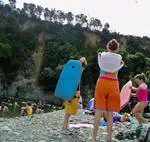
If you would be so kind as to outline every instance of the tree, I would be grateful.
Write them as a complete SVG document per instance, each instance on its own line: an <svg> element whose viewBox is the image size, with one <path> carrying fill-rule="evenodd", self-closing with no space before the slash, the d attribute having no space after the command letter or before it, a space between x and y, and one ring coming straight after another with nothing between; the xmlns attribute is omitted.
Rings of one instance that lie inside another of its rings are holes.
<svg viewBox="0 0 150 142"><path fill-rule="evenodd" d="M87 21L88 23L87 16L83 14L79 14L75 16L76 22L82 25L81 26L85 25L83 24L86 24L87 27Z"/></svg>
<svg viewBox="0 0 150 142"><path fill-rule="evenodd" d="M40 19L41 16L44 9L43 7L38 5L36 8L36 13L39 19Z"/></svg>
<svg viewBox="0 0 150 142"><path fill-rule="evenodd" d="M67 14L66 12L66 19L68 24L72 24L73 18L74 20L72 12L68 12Z"/></svg>
<svg viewBox="0 0 150 142"><path fill-rule="evenodd" d="M44 17L46 21L49 21L56 22L58 17L55 9L48 10L50 9L46 8L44 10Z"/></svg>
<svg viewBox="0 0 150 142"><path fill-rule="evenodd" d="M0 58L5 60L6 59L12 55L12 49L10 45L8 44L6 44L0 43Z"/></svg>
<svg viewBox="0 0 150 142"><path fill-rule="evenodd" d="M52 22L57 22L58 18L57 11L55 9L51 9L50 14L50 18L54 21Z"/></svg>
<svg viewBox="0 0 150 142"><path fill-rule="evenodd" d="M55 73L50 67L45 67L40 74L39 79L40 84L44 87L44 91L46 89L52 89L53 88L54 90L56 83L54 83L54 79Z"/></svg>
<svg viewBox="0 0 150 142"><path fill-rule="evenodd" d="M28 7L29 8L30 16L31 17L33 18L34 16L35 18L36 6L37 5L30 3Z"/></svg>
<svg viewBox="0 0 150 142"><path fill-rule="evenodd" d="M27 13L29 9L29 4L27 3L22 4L25 5L23 7L25 12Z"/></svg>
<svg viewBox="0 0 150 142"><path fill-rule="evenodd" d="M144 48L143 45L143 44L140 38L131 36L127 36L127 46L126 50L131 54L135 54L137 51L142 52L140 50Z"/></svg>
<svg viewBox="0 0 150 142"><path fill-rule="evenodd" d="M45 21L49 21L50 17L50 10L47 8L45 8L44 11L44 15Z"/></svg>
<svg viewBox="0 0 150 142"><path fill-rule="evenodd" d="M15 8L16 6L16 0L9 0L9 1L11 8Z"/></svg>
<svg viewBox="0 0 150 142"><path fill-rule="evenodd" d="M0 6L1 8L4 4L5 3L1 0L0 1Z"/></svg>
<svg viewBox="0 0 150 142"><path fill-rule="evenodd" d="M22 16L26 17L25 16L24 12L25 13L26 13L29 18L30 16L29 4L27 3L22 4L24 5L22 11Z"/></svg>
<svg viewBox="0 0 150 142"><path fill-rule="evenodd" d="M54 70L59 64L63 64L67 62L67 60L72 56L76 56L74 55L78 53L77 52L76 48L71 45L72 44L65 42L63 45L62 43L60 44L56 42L48 41L45 46L45 50L44 59L43 61L44 67L50 67Z"/></svg>
<svg viewBox="0 0 150 142"><path fill-rule="evenodd" d="M55 18L56 20L58 19L53 17L57 17L56 12L55 14L55 9L51 9L49 13L49 19L50 21L54 21Z"/></svg>
<svg viewBox="0 0 150 142"><path fill-rule="evenodd" d="M99 30L102 28L102 25L100 20L96 18L93 18L93 16L90 20L90 24L89 24L91 28L93 28Z"/></svg>
<svg viewBox="0 0 150 142"><path fill-rule="evenodd" d="M9 62L12 55L12 49L10 45L8 44L6 44L0 43L0 66L4 74L3 78L2 78L4 81L4 88L7 89L8 87L8 75L11 68L11 66L7 64L11 63Z"/></svg>
<svg viewBox="0 0 150 142"><path fill-rule="evenodd" d="M58 19L59 22L63 24L65 20L66 16L65 17L65 13L60 10L56 11Z"/></svg>
<svg viewBox="0 0 150 142"><path fill-rule="evenodd" d="M110 26L109 23L105 23L104 25L104 29L107 29L108 30Z"/></svg>
<svg viewBox="0 0 150 142"><path fill-rule="evenodd" d="M134 55L133 54L129 55L128 54L127 60L127 64L128 70L131 74L135 75L139 73L147 71L145 70L146 68L145 69L146 65L145 67L146 64L146 59L144 55L142 53L138 52Z"/></svg>

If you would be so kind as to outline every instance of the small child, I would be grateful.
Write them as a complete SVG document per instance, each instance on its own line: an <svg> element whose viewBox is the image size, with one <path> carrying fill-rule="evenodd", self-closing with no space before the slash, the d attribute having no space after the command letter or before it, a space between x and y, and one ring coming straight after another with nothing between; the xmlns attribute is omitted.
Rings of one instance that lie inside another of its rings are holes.
<svg viewBox="0 0 150 142"><path fill-rule="evenodd" d="M68 129L68 122L71 115L76 115L78 108L80 96L80 84L77 89L76 93L74 97L71 101L72 102L66 101L65 102L65 113L64 120L63 129ZM87 62L85 58L86 57L82 57L81 59L80 57L80 61L82 65L82 71L84 71L87 64Z"/></svg>
<svg viewBox="0 0 150 142"><path fill-rule="evenodd" d="M137 95L138 102L133 109L132 112L138 120L139 124L143 123L147 123L147 121L143 116L144 109L147 105L148 97L148 90L146 82L146 78L144 74L142 73L143 74L139 74L135 76L135 80L139 87L138 88L132 87L133 90L136 91L136 95Z"/></svg>
<svg viewBox="0 0 150 142"><path fill-rule="evenodd" d="M27 109L27 114L30 115L32 115L32 105L29 101L27 104L26 111Z"/></svg>

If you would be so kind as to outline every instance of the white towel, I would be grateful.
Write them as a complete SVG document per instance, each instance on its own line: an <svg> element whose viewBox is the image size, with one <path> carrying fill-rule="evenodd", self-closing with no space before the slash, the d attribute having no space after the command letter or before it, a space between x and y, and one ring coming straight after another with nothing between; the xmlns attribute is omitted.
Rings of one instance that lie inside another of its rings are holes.
<svg viewBox="0 0 150 142"><path fill-rule="evenodd" d="M101 55L98 55L98 63L101 70L108 72L118 72L123 66L123 64L121 64L122 56L118 54L110 52L105 52L101 53Z"/></svg>

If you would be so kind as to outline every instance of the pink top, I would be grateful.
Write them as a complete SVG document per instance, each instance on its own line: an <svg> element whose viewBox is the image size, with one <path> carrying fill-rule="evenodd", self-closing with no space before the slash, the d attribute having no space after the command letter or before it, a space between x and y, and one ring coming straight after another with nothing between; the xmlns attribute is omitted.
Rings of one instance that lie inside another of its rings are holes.
<svg viewBox="0 0 150 142"><path fill-rule="evenodd" d="M141 101L147 102L148 100L148 89L141 89L141 90L137 92L137 97L139 102L143 102Z"/></svg>
<svg viewBox="0 0 150 142"><path fill-rule="evenodd" d="M137 94L138 101L141 102L143 101L146 102L148 101L148 92L147 85L144 83L142 83L139 87L142 89L138 91Z"/></svg>

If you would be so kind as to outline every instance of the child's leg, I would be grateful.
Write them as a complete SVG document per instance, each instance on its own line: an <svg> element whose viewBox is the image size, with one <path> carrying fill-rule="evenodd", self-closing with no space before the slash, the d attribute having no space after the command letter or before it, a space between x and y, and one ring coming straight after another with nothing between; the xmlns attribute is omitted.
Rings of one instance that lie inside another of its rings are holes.
<svg viewBox="0 0 150 142"><path fill-rule="evenodd" d="M66 113L65 112L64 121L63 128L66 129L68 128L68 122L71 115Z"/></svg>
<svg viewBox="0 0 150 142"><path fill-rule="evenodd" d="M107 133L108 133L107 137L107 141L110 142L111 142L112 131L113 117L113 111L107 111Z"/></svg>
<svg viewBox="0 0 150 142"><path fill-rule="evenodd" d="M136 104L132 111L132 112L138 120L140 124L141 123L146 122L146 119L142 116L143 114L145 106L146 108L146 103L144 102L140 102Z"/></svg>
<svg viewBox="0 0 150 142"><path fill-rule="evenodd" d="M100 119L101 115L103 112L102 110L98 109L96 109L94 120L94 126L92 140L95 142L96 142L97 131L98 131Z"/></svg>
<svg viewBox="0 0 150 142"><path fill-rule="evenodd" d="M145 102L140 102L140 106L138 107L140 107L140 111L139 116L141 121L139 122L142 123L146 123L147 121L143 116L144 109L147 105L147 103Z"/></svg>
<svg viewBox="0 0 150 142"><path fill-rule="evenodd" d="M138 120L140 124L140 119L139 114L141 110L140 109L140 103L137 103L134 107L132 111L132 112Z"/></svg>
<svg viewBox="0 0 150 142"><path fill-rule="evenodd" d="M141 113L143 114L144 112L144 108L147 107L147 103L145 102L140 102Z"/></svg>

